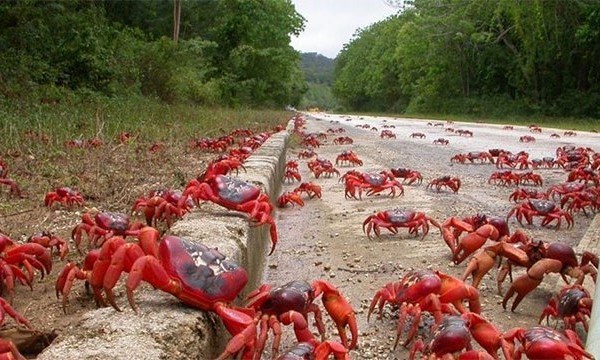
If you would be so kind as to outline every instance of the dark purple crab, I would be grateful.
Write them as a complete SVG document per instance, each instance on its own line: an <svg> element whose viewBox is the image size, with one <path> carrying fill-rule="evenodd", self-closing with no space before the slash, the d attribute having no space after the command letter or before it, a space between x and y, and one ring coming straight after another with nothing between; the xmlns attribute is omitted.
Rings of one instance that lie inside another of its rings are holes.
<svg viewBox="0 0 600 360"><path fill-rule="evenodd" d="M224 175L208 176L203 182L195 179L189 182L178 204L183 205L190 196L195 202L204 201L210 201L231 210L247 213L251 219L257 222L257 225L269 224L272 247L269 255L274 251L277 240L276 226L274 220L271 215L273 210L273 206L266 194L262 193L258 187L239 179Z"/></svg>
<svg viewBox="0 0 600 360"><path fill-rule="evenodd" d="M366 218L363 223L363 230L371 240L371 231L374 231L378 238L382 227L387 229L394 234L398 234L398 228L404 227L408 228L410 234L418 235L420 228L423 232L422 237L426 236L429 231L429 223L439 228L441 233L441 225L435 220L429 217L422 212L418 212L395 208L397 209L388 210L377 213Z"/></svg>
<svg viewBox="0 0 600 360"><path fill-rule="evenodd" d="M507 216L507 220L514 214L518 222L522 225L523 217L529 225L532 225L534 217L543 217L541 226L548 226L552 221L557 220L556 229L560 229L561 219L564 218L567 223L568 228L572 227L574 223L572 216L567 212L560 210L558 206L552 201L540 199L529 199L529 200L518 205L511 209Z"/></svg>
<svg viewBox="0 0 600 360"><path fill-rule="evenodd" d="M89 243L97 247L102 245L104 241L113 236L136 236L144 225L139 222L131 223L129 216L121 213L107 212L99 212L94 217L89 213L83 214L81 223L74 227L71 235L79 252L81 252L80 247L83 233L87 234Z"/></svg>

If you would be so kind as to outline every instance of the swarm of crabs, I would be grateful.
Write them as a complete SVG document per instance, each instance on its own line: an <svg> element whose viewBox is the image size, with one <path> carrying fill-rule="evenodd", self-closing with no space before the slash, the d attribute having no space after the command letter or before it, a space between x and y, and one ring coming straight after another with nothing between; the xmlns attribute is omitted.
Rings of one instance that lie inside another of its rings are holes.
<svg viewBox="0 0 600 360"><path fill-rule="evenodd" d="M558 242L551 243L530 237L526 232L527 228L568 229L574 225L579 212L586 217L600 211L600 193L599 156L590 148L560 146L552 157L532 158L525 150L514 154L501 148L452 155L449 162L460 164L489 164L497 169L486 182L491 186L516 188L504 201L515 203L507 213L495 215L477 214L465 217L452 216L441 222L421 210L393 206L374 213L364 220L362 226L368 239L396 236L404 227L408 234L422 239L430 235L430 227L435 227L450 250L450 257L455 264L466 264L462 276L456 277L440 271L425 269L409 271L398 281L385 284L374 296L369 307L368 316L377 310L382 315L386 302L398 309L399 315L394 348L401 342L409 350L408 358L452 359L520 358L524 355L531 359L552 358L588 359L593 356L586 352L576 330L586 332L592 305L591 295L582 283L587 276L595 282L599 259L589 251L577 256L572 246ZM551 328L534 324L529 328L516 328L503 331L482 315L479 287L485 275L499 265L497 277L498 294L503 295L501 305L515 312L524 298L541 284L546 274L556 273L564 279L566 286L551 298L545 308L539 309L539 323L552 317L560 327ZM395 198L405 194L405 185L420 185L424 176L418 171L400 167L363 172L353 169L340 176L346 199L360 201L366 197ZM431 178L426 188L445 196L458 193L462 185L460 175L449 174ZM542 174L535 170L565 169L565 181L540 190L545 184ZM425 312L435 321L429 333L423 334L421 318ZM515 222L526 229L511 230L508 225ZM533 136L525 135L519 142L534 142ZM450 144L445 138L438 138L433 144ZM409 138L425 138L425 133L413 133ZM471 137L473 132L462 130L457 135ZM522 274L513 278L513 270L523 267ZM501 288L508 276L511 282L505 291ZM344 149L344 153L355 154L352 147ZM360 166L368 167L368 159L362 159ZM360 129L373 129L364 124L355 126ZM532 127L532 132L540 133L542 128ZM457 133L452 127L445 132ZM504 129L514 130L512 126Z"/></svg>
<svg viewBox="0 0 600 360"><path fill-rule="evenodd" d="M111 306L120 311L113 288L124 278L127 301L136 312L149 309L138 309L134 293L143 281L174 296L187 305L216 315L232 336L218 358L260 359L269 343L272 359L348 359L360 341L356 310L336 286L323 279L289 281L285 284L264 284L250 292L242 304L235 300L248 283L248 272L220 251L183 237L164 235L175 222L206 201L246 215L253 226L267 226L271 242L270 255L275 251L279 236L274 213L275 207L304 206L307 200L323 198L319 183L335 176L347 200L359 202L367 198L392 202L423 182L421 171L400 167L362 171L351 169L342 174L335 166L358 167L370 163L353 150L354 142L349 136L337 136L329 145L328 136L345 132L343 127L319 133L304 133L306 121L299 115L293 119L295 134L301 137L297 160L287 160L281 181L294 189L282 193L275 203L258 187L235 176L244 169L245 160L282 126L260 135L242 128L220 137L192 140L189 147L219 154L200 175L189 181L183 190L159 187L137 197L129 213L83 211L80 222L70 231L75 250L84 256L82 263L71 262L61 265L55 287L66 315L78 281L84 281L98 306ZM592 149L561 146L551 158L531 159L525 150L515 154L499 148L453 155L449 162L460 164L493 164L498 170L487 181L488 186L518 186L505 201L517 203L506 214L451 216L441 222L419 209L391 207L370 214L361 224L367 240L396 236L404 227L410 236L430 237L438 235L449 250L449 260L465 269L460 277L429 268L407 270L398 280L384 284L371 296L366 321L376 312L382 319L387 303L398 310L394 349L400 344L409 350L409 359L494 359L501 355L508 359L520 359L523 354L531 359L554 358L589 359L594 357L585 351L577 330L586 332L593 303L591 294L583 284L587 276L596 281L599 258L588 251L578 256L570 245L532 238L522 229L510 230L511 219L523 227L551 227L557 230L573 227L577 217L600 211L600 157ZM2 296L0 300L0 320L7 314L23 327L34 330L34 325L11 305L17 284L33 287L36 276L44 277L52 271L54 252L62 262L70 250L67 242L47 230L32 235L22 244L0 233ZM551 298L545 308L539 310L539 324L552 318L562 325L553 327L534 324L527 328L500 329L484 316L479 287L484 277L496 266L497 292L503 296L501 305L515 311L523 299L540 285L548 273L560 274L566 286ZM85 195L68 186L58 186L43 196L44 206L70 211L85 205ZM453 174L432 177L426 186L432 197L442 198L457 195L462 185L460 177ZM537 190L527 186L542 187L544 182L537 169L565 169L565 182ZM0 159L0 183L8 187L9 196L26 196L16 182L9 177L8 165ZM0 358L25 359L10 339L0 339ZM345 147L333 162L315 153L318 148L331 145ZM297 344L286 350L280 349L282 332L290 327ZM69 148L104 146L98 138L87 141L74 140L65 144ZM392 125L385 125L379 139L397 138ZM330 339L325 324L332 321L337 329L337 338ZM136 138L130 133L120 133L117 140L124 145ZM447 128L446 132L472 138L472 131ZM439 137L433 144L449 145L449 141ZM511 280L505 293L502 288L507 276ZM431 326L420 326L425 318L431 318ZM528 135L520 137L520 142L533 142ZM410 138L425 138L424 133L413 133ZM513 277L513 270L520 268L521 275ZM541 127L531 127L532 132L541 133Z"/></svg>

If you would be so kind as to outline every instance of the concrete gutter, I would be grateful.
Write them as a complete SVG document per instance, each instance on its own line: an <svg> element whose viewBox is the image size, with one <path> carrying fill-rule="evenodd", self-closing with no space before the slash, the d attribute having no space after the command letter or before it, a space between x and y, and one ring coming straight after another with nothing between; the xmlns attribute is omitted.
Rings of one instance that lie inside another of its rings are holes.
<svg viewBox="0 0 600 360"><path fill-rule="evenodd" d="M185 306L172 296L155 290L146 284L135 293L139 308L139 314L135 314L129 307L122 287L115 289L118 304L124 311L118 312L111 308L101 308L85 314L79 323L62 331L58 338L37 357L41 360L61 359L94 360L99 359L128 360L133 358L146 360L163 359L208 359L217 357L230 337L216 316ZM245 291L250 291L259 286L267 254L270 248L270 240L267 226L250 227L244 215L230 212L218 206L206 203L176 223L169 233L216 248L245 267L249 274L249 281ZM274 202L279 193L286 159L286 151L294 121L290 121L286 130L273 135L243 163L247 171L236 176L260 187Z"/></svg>
<svg viewBox="0 0 600 360"><path fill-rule="evenodd" d="M591 285L585 284L586 288L593 294L594 302L589 324L589 330L587 335L586 350L590 353L594 355L596 359L600 359L600 293L595 292L595 288L600 288L600 277L598 277L595 286ZM578 248L579 255L583 250L587 250L598 255L599 255L600 243L600 214L597 214L591 223Z"/></svg>

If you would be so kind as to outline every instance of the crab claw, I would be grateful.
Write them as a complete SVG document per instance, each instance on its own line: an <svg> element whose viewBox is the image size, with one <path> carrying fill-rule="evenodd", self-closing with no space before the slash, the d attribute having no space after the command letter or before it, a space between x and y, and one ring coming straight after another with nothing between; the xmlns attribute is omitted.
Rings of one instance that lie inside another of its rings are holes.
<svg viewBox="0 0 600 360"><path fill-rule="evenodd" d="M460 240L458 243L454 253L454 263L459 264L475 251L485 244L488 238L493 240L497 240L499 236L499 233L495 226L487 224L480 227Z"/></svg>
<svg viewBox="0 0 600 360"><path fill-rule="evenodd" d="M347 360L350 359L348 354L348 350L341 344L336 342L330 341L326 341L321 343L316 347L314 352L315 354L315 359L328 359L329 355L333 355L335 359Z"/></svg>
<svg viewBox="0 0 600 360"><path fill-rule="evenodd" d="M502 303L503 308L506 309L506 306L509 299L516 293L517 295L511 307L511 311L514 311L519 304L526 295L537 287L542 282L544 274L553 273L559 273L563 266L562 262L558 260L545 258L547 259L540 260L530 267L526 274L523 275L514 280L504 297Z"/></svg>
<svg viewBox="0 0 600 360"><path fill-rule="evenodd" d="M463 231L472 232L473 230L473 226L455 217L449 217L441 226L442 231L442 236L444 240L450 249L454 257L457 250L458 243L457 239Z"/></svg>
<svg viewBox="0 0 600 360"><path fill-rule="evenodd" d="M311 284L316 296L317 297L322 294L322 301L325 308L336 324L342 343L345 347L351 350L356 347L358 334L357 325L354 309L341 294L337 288L328 282L323 280L316 280ZM352 336L350 344L348 346L348 339L346 333L346 325L348 325Z"/></svg>

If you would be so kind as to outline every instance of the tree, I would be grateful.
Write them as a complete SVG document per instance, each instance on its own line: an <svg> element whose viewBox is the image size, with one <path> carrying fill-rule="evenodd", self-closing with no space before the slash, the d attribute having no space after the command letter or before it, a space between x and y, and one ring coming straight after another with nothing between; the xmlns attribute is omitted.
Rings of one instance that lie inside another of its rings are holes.
<svg viewBox="0 0 600 360"><path fill-rule="evenodd" d="M181 14L181 0L173 0L173 39L175 43L177 43L179 39L180 24Z"/></svg>

